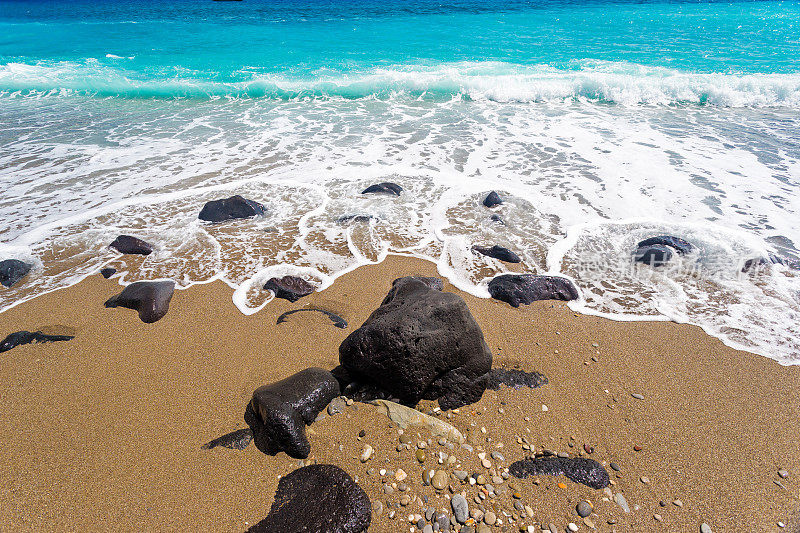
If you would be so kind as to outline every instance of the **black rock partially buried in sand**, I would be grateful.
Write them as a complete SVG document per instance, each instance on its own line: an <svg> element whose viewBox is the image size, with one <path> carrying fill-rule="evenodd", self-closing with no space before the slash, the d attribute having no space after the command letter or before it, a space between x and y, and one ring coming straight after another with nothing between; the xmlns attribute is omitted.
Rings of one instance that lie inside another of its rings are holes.
<svg viewBox="0 0 800 533"><path fill-rule="evenodd" d="M269 513L266 517L248 530L251 533L365 533L371 522L371 503L365 491L343 470L337 466L326 464L316 464L299 468L280 479L275 497Z"/></svg>
<svg viewBox="0 0 800 533"><path fill-rule="evenodd" d="M210 201L205 204L199 214L199 219L214 223L237 219L244 219L265 214L265 207L261 204L252 200L248 200L238 194L228 198Z"/></svg>
<svg viewBox="0 0 800 533"><path fill-rule="evenodd" d="M503 203L503 201L496 191L491 191L485 198L482 203L486 207L490 208L494 207Z"/></svg>
<svg viewBox="0 0 800 533"><path fill-rule="evenodd" d="M254 437L253 432L250 428L243 428L223 435L205 444L200 448L205 449L212 449L218 447L224 447L229 449L244 450L252 441Z"/></svg>
<svg viewBox="0 0 800 533"><path fill-rule="evenodd" d="M563 458L555 456L538 456L532 459L526 459L512 463L508 470L514 477L523 478L533 475L563 475L575 482L583 484L595 489L602 489L609 485L609 474L602 465L593 459L579 457Z"/></svg>
<svg viewBox="0 0 800 533"><path fill-rule="evenodd" d="M146 256L152 253L153 249L151 245L145 241L135 237L127 235L119 235L109 246L124 254L129 254L142 255Z"/></svg>
<svg viewBox="0 0 800 533"><path fill-rule="evenodd" d="M380 183L371 185L362 191L362 194L385 194L397 196L400 196L403 190L403 188L397 184L390 182L384 182Z"/></svg>
<svg viewBox="0 0 800 533"><path fill-rule="evenodd" d="M394 281L392 288L379 308L371 314L362 326L348 336L340 346L340 364L355 381L364 384L373 384L398 398L407 405L414 405L422 399L438 400L442 409L456 408L479 400L485 389L493 357L484 340L483 334L461 296L432 289L423 281L408 276Z"/></svg>
<svg viewBox="0 0 800 533"><path fill-rule="evenodd" d="M101 269L100 273L105 279L109 279L112 276L118 271L114 268L106 267L108 268L105 268Z"/></svg>
<svg viewBox="0 0 800 533"><path fill-rule="evenodd" d="M579 298L578 290L570 280L562 277L527 274L517 275L505 274L493 278L488 285L488 289L492 298L509 303L512 307L517 307L521 304L528 304L540 300L554 300L569 301Z"/></svg>
<svg viewBox="0 0 800 533"><path fill-rule="evenodd" d="M171 281L140 281L128 285L120 294L113 297L105 302L105 307L110 308L122 307L138 311L140 319L146 323L153 323L164 317L169 309L169 304L174 292L175 283Z"/></svg>
<svg viewBox="0 0 800 533"><path fill-rule="evenodd" d="M689 242L683 239L677 237L665 235L652 237L639 242L636 248L640 248L652 246L666 246L671 248L681 255L686 255L690 253L694 250L694 246Z"/></svg>
<svg viewBox="0 0 800 533"><path fill-rule="evenodd" d="M520 257L509 249L496 245L489 247L476 246L472 246L472 250L485 256L486 256L510 263L520 263L521 261Z"/></svg>
<svg viewBox="0 0 800 533"><path fill-rule="evenodd" d="M299 277L293 276L285 276L281 278L272 278L265 283L264 289L272 291L276 297L285 299L291 302L295 302L302 297L312 294L316 288L307 281Z"/></svg>
<svg viewBox="0 0 800 533"><path fill-rule="evenodd" d="M502 385L514 389L519 389L524 387L533 388L537 388L548 383L548 379L543 374L536 372L528 372L516 369L507 370L500 368L495 368L490 372L488 381L487 388L494 390L499 390Z"/></svg>
<svg viewBox="0 0 800 533"><path fill-rule="evenodd" d="M10 288L31 271L32 265L17 259L8 259L6 260L0 261L0 284L6 287Z"/></svg>
<svg viewBox="0 0 800 533"><path fill-rule="evenodd" d="M46 334L40 331L33 332L25 331L18 331L7 336L4 340L0 342L0 353L5 352L21 345L32 343L41 343L73 340L74 335L56 335Z"/></svg>
<svg viewBox="0 0 800 533"><path fill-rule="evenodd" d="M694 246L686 240L677 237L664 235L649 238L639 242L637 245L637 249L634 254L634 261L656 267L664 266L673 258L673 252L679 255L686 255L690 253L694 250Z"/></svg>
<svg viewBox="0 0 800 533"><path fill-rule="evenodd" d="M340 393L339 383L329 371L319 368L309 368L280 381L256 389L245 413L245 421L251 428L257 448L270 456L283 451L293 458L306 459L310 452L310 446L305 433L305 426L311 424L319 413Z"/></svg>

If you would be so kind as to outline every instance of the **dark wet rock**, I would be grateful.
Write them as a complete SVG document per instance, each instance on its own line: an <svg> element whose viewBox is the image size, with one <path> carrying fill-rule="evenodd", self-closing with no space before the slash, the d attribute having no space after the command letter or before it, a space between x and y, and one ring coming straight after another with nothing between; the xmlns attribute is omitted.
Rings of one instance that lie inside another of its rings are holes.
<svg viewBox="0 0 800 533"><path fill-rule="evenodd" d="M212 449L219 446L231 449L242 450L246 448L253 440L253 431L249 428L244 428L232 432L212 440L201 447L203 449Z"/></svg>
<svg viewBox="0 0 800 533"><path fill-rule="evenodd" d="M210 201L206 203L199 214L199 219L206 221L216 223L236 219L243 219L265 214L265 207L261 204L252 200L248 200L238 194L228 198Z"/></svg>
<svg viewBox="0 0 800 533"><path fill-rule="evenodd" d="M408 276L411 278L422 282L431 289L438 291L443 291L444 286L443 281L439 278L435 277L415 276ZM397 278L394 282L403 278Z"/></svg>
<svg viewBox="0 0 800 533"><path fill-rule="evenodd" d="M773 264L785 266L794 270L800 270L800 260L792 258L781 257L773 254L769 254L768 257L760 257L746 260L741 270L742 273L753 272L761 268L766 268Z"/></svg>
<svg viewBox="0 0 800 533"><path fill-rule="evenodd" d="M494 207L503 203L503 201L500 197L497 192L491 191L485 198L482 203L486 207L490 208Z"/></svg>
<svg viewBox="0 0 800 533"><path fill-rule="evenodd" d="M369 222L373 220L379 221L378 217L372 215L366 214L358 214L354 215L346 215L342 216L337 219L337 223L341 225L346 224L350 222L358 222L360 223Z"/></svg>
<svg viewBox="0 0 800 533"><path fill-rule="evenodd" d="M407 405L414 405L422 399L438 400L442 409L450 409L472 403L480 399L485 389L492 358L481 331L462 298L454 294L435 290L419 279L406 277L395 280L392 288L381 305L357 330L350 334L340 346L340 363L358 383L374 384L398 398Z"/></svg>
<svg viewBox="0 0 800 533"><path fill-rule="evenodd" d="M652 245L638 248L634 255L634 261L655 267L664 266L670 261L673 255L671 248L661 245Z"/></svg>
<svg viewBox="0 0 800 533"><path fill-rule="evenodd" d="M570 301L578 298L579 294L577 288L569 279L561 277L526 274L519 275L505 274L493 278L488 285L488 289L492 298L509 303L512 307L517 307L521 304L528 304L538 300L555 300Z"/></svg>
<svg viewBox="0 0 800 533"><path fill-rule="evenodd" d="M365 491L343 470L337 466L326 464L316 464L297 469L280 479L274 500L268 516L250 528L249 533L362 533L367 531L371 522L371 503Z"/></svg>
<svg viewBox="0 0 800 533"><path fill-rule="evenodd" d="M153 249L150 244L138 238L127 235L119 235L109 246L123 254L148 255L152 253Z"/></svg>
<svg viewBox="0 0 800 533"><path fill-rule="evenodd" d="M502 225L505 225L505 223L503 219L498 215L497 214L493 214L490 218L490 220L491 220Z"/></svg>
<svg viewBox="0 0 800 533"><path fill-rule="evenodd" d="M6 287L11 287L15 284L22 278L30 272L32 265L16 259L8 259L0 262L0 284Z"/></svg>
<svg viewBox="0 0 800 533"><path fill-rule="evenodd" d="M386 194L399 196L404 189L400 186L391 182L383 182L381 183L372 185L363 190L361 194L371 194L369 193Z"/></svg>
<svg viewBox="0 0 800 533"><path fill-rule="evenodd" d="M116 273L117 271L116 269L108 267L109 268L105 268L101 269L100 274L106 279L108 279Z"/></svg>
<svg viewBox="0 0 800 533"><path fill-rule="evenodd" d="M306 459L310 452L310 445L305 434L305 426L310 425L331 400L340 394L339 384L331 372L318 368L309 368L280 381L256 389L245 413L245 421L253 431L255 444L262 452L272 456L282 451L295 458Z"/></svg>
<svg viewBox="0 0 800 533"><path fill-rule="evenodd" d="M538 456L533 459L526 459L515 462L510 466L509 471L514 477L523 478L533 475L563 475L575 482L583 484L595 489L602 489L609 485L609 475L602 465L595 460L581 457L564 458L555 456Z"/></svg>
<svg viewBox="0 0 800 533"><path fill-rule="evenodd" d="M521 261L520 257L509 249L496 245L489 247L473 246L472 250L486 256L510 263L520 263Z"/></svg>
<svg viewBox="0 0 800 533"><path fill-rule="evenodd" d="M317 312L325 315L332 321L334 326L343 329L348 325L345 319L331 312L320 309L312 308L306 308L304 309L297 309L288 311L280 315L277 320L276 324L280 324L286 322L287 317L293 314L301 312Z"/></svg>
<svg viewBox="0 0 800 533"><path fill-rule="evenodd" d="M175 283L171 281L140 281L128 285L120 294L113 297L105 302L105 307L110 308L122 307L138 311L140 319L146 323L153 323L164 317L169 309L169 304L174 292Z"/></svg>
<svg viewBox="0 0 800 533"><path fill-rule="evenodd" d="M637 244L637 248L645 248L653 246L666 246L672 248L680 255L685 255L692 252L694 248L692 244L685 240L677 237L662 235L645 239Z"/></svg>
<svg viewBox="0 0 800 533"><path fill-rule="evenodd" d="M514 369L508 370L500 368L496 368L491 371L488 379L487 388L494 390L499 390L501 386L517 389L524 387L537 388L548 383L548 379L544 375L537 372L527 372Z"/></svg>
<svg viewBox="0 0 800 533"><path fill-rule="evenodd" d="M43 333L40 331L33 332L25 331L20 331L8 335L0 344L0 353L10 350L18 346L31 343L40 343L72 340L75 335L51 335Z"/></svg>
<svg viewBox="0 0 800 533"><path fill-rule="evenodd" d="M295 302L302 297L312 294L315 290L314 286L304 279L294 276L285 276L281 278L272 278L265 283L264 289L272 291L276 297L286 299L291 302Z"/></svg>

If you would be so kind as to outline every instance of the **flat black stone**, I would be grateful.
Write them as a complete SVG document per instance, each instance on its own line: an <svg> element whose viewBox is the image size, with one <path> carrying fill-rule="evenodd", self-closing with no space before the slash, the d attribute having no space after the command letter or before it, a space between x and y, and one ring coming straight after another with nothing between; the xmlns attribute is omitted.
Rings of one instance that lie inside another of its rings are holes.
<svg viewBox="0 0 800 533"><path fill-rule="evenodd" d="M109 268L105 268L101 269L100 274L106 279L108 279L116 273L117 271L116 269L108 267Z"/></svg>
<svg viewBox="0 0 800 533"><path fill-rule="evenodd" d="M205 449L212 449L219 446L230 449L243 450L253 441L253 431L249 428L243 428L217 438L205 444L200 448Z"/></svg>
<svg viewBox="0 0 800 533"><path fill-rule="evenodd" d="M378 184L374 184L368 187L362 191L362 194L369 194L373 193L380 194L387 194L396 196L400 196L403 190L401 186L391 182L383 182Z"/></svg>
<svg viewBox="0 0 800 533"><path fill-rule="evenodd" d="M693 251L694 247L692 244L685 240L677 237L664 235L649 238L642 241L637 244L637 248L644 248L652 246L666 246L672 248L680 255L685 255Z"/></svg>
<svg viewBox="0 0 800 533"><path fill-rule="evenodd" d="M30 272L32 265L16 259L8 259L0 262L0 284L6 287L11 287L15 284L22 278Z"/></svg>
<svg viewBox="0 0 800 533"><path fill-rule="evenodd" d="M673 255L672 248L661 245L649 245L638 248L634 255L634 261L654 267L658 267L666 265L671 259Z"/></svg>
<svg viewBox="0 0 800 533"><path fill-rule="evenodd" d="M146 323L153 323L164 317L169 309L169 304L173 295L175 285L173 281L141 281L130 284L119 294L105 301L105 307L110 308L122 307L138 311L140 319Z"/></svg>
<svg viewBox="0 0 800 533"><path fill-rule="evenodd" d="M323 314L326 316L332 321L334 326L343 329L347 327L347 321L343 318L331 312L320 309L312 308L308 308L304 309L297 309L288 311L280 315L275 324L280 324L286 322L286 318L291 315L300 312L318 312Z"/></svg>
<svg viewBox="0 0 800 533"><path fill-rule="evenodd" d="M247 530L251 533L365 533L369 527L371 522L371 503L365 491L343 470L337 466L326 464L316 464L297 469L280 479L274 501L268 516Z"/></svg>
<svg viewBox="0 0 800 533"><path fill-rule="evenodd" d="M321 368L309 368L280 381L256 389L245 413L245 421L252 429L256 446L265 454L273 455L283 451L293 458L306 459L310 452L310 445L305 434L305 426L310 425L331 400L340 394L339 383L331 373Z"/></svg>
<svg viewBox="0 0 800 533"><path fill-rule="evenodd" d="M199 219L214 223L237 219L244 219L265 214L265 207L261 204L252 200L248 200L238 194L228 198L217 200L207 202L199 213Z"/></svg>
<svg viewBox="0 0 800 533"><path fill-rule="evenodd" d="M153 251L152 246L148 243L135 237L127 235L120 235L108 246L113 248L123 254L148 255Z"/></svg>
<svg viewBox="0 0 800 533"><path fill-rule="evenodd" d="M505 225L505 223L503 219L498 215L497 214L493 214L490 218L490 220L491 220L502 225Z"/></svg>
<svg viewBox="0 0 800 533"><path fill-rule="evenodd" d="M35 342L38 343L64 341L72 340L75 336L63 335L51 335L45 334L39 331L34 332L24 331L20 331L8 335L0 344L0 353L10 350L18 346Z"/></svg>
<svg viewBox="0 0 800 533"><path fill-rule="evenodd" d="M341 225L346 224L350 222L358 222L362 223L364 222L368 222L372 220L379 220L378 218L372 215L366 214L357 214L355 215L346 215L342 216L337 219L337 223Z"/></svg>
<svg viewBox="0 0 800 533"><path fill-rule="evenodd" d="M520 263L521 261L520 257L509 249L496 245L489 247L473 246L471 249L483 255L497 259L509 263Z"/></svg>
<svg viewBox="0 0 800 533"><path fill-rule="evenodd" d="M494 390L499 390L501 386L517 389L524 387L533 388L538 388L548 383L548 379L544 375L537 372L527 372L515 369L508 370L500 368L494 368L489 374L487 388Z"/></svg>
<svg viewBox="0 0 800 533"><path fill-rule="evenodd" d="M496 191L491 191L485 198L482 203L486 207L490 208L494 207L503 203L503 201Z"/></svg>
<svg viewBox="0 0 800 533"><path fill-rule="evenodd" d="M533 475L563 475L575 482L580 483L595 489L602 489L609 485L610 481L609 475L602 465L595 460L581 457L563 458L552 456L539 456L533 459L526 459L512 463L509 468L509 472L516 477L523 478Z"/></svg>
<svg viewBox="0 0 800 533"><path fill-rule="evenodd" d="M578 298L579 294L577 289L569 279L556 276L547 276L528 274L517 275L505 274L493 278L488 285L488 289L492 298L509 303L512 307L517 307L521 304L528 304L540 300L553 300L570 301Z"/></svg>
<svg viewBox="0 0 800 533"><path fill-rule="evenodd" d="M295 302L302 297L312 294L315 290L314 286L305 280L295 276L285 276L281 278L272 278L265 283L264 289L272 291L276 297L286 299L291 302Z"/></svg>

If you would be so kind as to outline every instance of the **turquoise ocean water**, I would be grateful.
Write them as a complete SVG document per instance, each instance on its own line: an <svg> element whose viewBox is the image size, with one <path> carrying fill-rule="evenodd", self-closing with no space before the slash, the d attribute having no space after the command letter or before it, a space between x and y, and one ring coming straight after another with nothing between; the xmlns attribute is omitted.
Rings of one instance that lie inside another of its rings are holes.
<svg viewBox="0 0 800 533"><path fill-rule="evenodd" d="M300 273L323 288L342 272L398 252L436 261L441 274L472 294L487 296L486 283L507 266L471 253L472 244L502 244L520 253L526 270L571 276L583 292L574 309L624 320L674 320L696 324L725 342L790 364L800 364L800 278L794 269L779 265L742 275L743 261L771 253L790 259L800 256L800 2L580 1L244 1L178 0L173 2L0 0L0 258L19 257L36 263L35 271L18 286L0 292L1 309L75 282L118 259L106 246L119 233L135 234L153 243L158 250L119 281L169 276L184 286L221 278L234 288L234 303L245 313L257 312L270 298L258 287L275 273ZM694 241L699 252L658 271L633 267L629 255L639 239L664 232ZM204 201L238 192L266 204L269 214L261 219L209 228L195 218ZM395 181L407 189L400 199L364 197L358 191L374 181ZM499 210L507 225L493 224L478 201L493 188L509 200ZM374 214L370 222L339 222L342 215Z"/></svg>

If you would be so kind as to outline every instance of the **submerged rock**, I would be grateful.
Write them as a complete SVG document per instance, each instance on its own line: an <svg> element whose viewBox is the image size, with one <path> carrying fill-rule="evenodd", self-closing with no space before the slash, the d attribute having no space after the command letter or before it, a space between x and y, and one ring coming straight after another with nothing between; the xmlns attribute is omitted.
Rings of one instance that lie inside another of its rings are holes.
<svg viewBox="0 0 800 533"><path fill-rule="evenodd" d="M231 449L242 450L246 448L253 440L253 431L249 428L243 428L217 438L205 444L200 448L205 449L212 449L219 446Z"/></svg>
<svg viewBox="0 0 800 533"><path fill-rule="evenodd" d="M228 198L210 201L205 204L199 214L199 219L210 222L216 223L236 219L243 219L265 214L265 207L261 204L252 200L248 200L238 194Z"/></svg>
<svg viewBox="0 0 800 533"><path fill-rule="evenodd" d="M341 225L346 224L350 222L369 222L373 220L379 221L378 217L368 214L357 214L355 215L346 215L342 216L337 219L337 223Z"/></svg>
<svg viewBox="0 0 800 533"><path fill-rule="evenodd" d="M505 274L493 278L488 285L488 289L492 298L509 303L512 307L517 307L521 304L528 304L538 300L558 300L567 301L577 299L579 295L577 288L569 279L561 277L526 274L519 275Z"/></svg>
<svg viewBox="0 0 800 533"><path fill-rule="evenodd" d="M794 270L800 270L800 260L782 257L769 253L768 257L760 257L746 260L743 265L741 272L745 273L754 271L761 267L768 267L769 265L776 264L784 266Z"/></svg>
<svg viewBox="0 0 800 533"><path fill-rule="evenodd" d="M295 458L306 459L310 452L310 446L305 433L305 426L311 424L317 416L340 392L339 384L330 372L319 368L309 368L280 381L256 389L245 413L245 420L252 430L256 446L265 454L272 455L283 452Z"/></svg>
<svg viewBox="0 0 800 533"><path fill-rule="evenodd" d="M503 201L496 191L491 191L485 198L482 203L486 207L490 208L494 207L503 203Z"/></svg>
<svg viewBox="0 0 800 533"><path fill-rule="evenodd" d="M466 442L462 433L452 425L437 418L425 414L412 408L401 405L397 403L379 399L372 402L377 405L386 415L400 427L404 429L410 426L424 429L430 432L432 436L445 438L452 442L460 444Z"/></svg>
<svg viewBox="0 0 800 533"><path fill-rule="evenodd" d="M33 332L25 331L20 331L8 335L4 340L0 342L0 353L10 350L18 346L31 343L41 343L73 340L74 335L54 335L46 334L40 331Z"/></svg>
<svg viewBox="0 0 800 533"><path fill-rule="evenodd" d="M377 385L409 405L415 405L420 399L438 400L442 409L450 409L478 401L484 392L492 358L479 326L470 313L466 304L460 296L432 289L423 281L410 277L395 279L392 288L381 305L357 330L350 334L340 346L340 363L355 381Z"/></svg>
<svg viewBox="0 0 800 533"><path fill-rule="evenodd" d="M281 278L272 278L265 283L264 289L272 291L276 297L286 299L291 302L295 302L302 297L312 294L315 290L314 286L307 281L299 277L293 276L285 276Z"/></svg>
<svg viewBox="0 0 800 533"><path fill-rule="evenodd" d="M523 478L533 475L563 475L575 482L583 484L595 489L602 489L609 485L610 479L608 474L601 464L592 459L579 457L565 458L554 456L539 456L532 459L527 459L515 462L509 467L509 472L516 477Z"/></svg>
<svg viewBox="0 0 800 533"><path fill-rule="evenodd" d="M109 279L112 276L118 271L114 268L106 267L108 268L105 268L101 269L100 273L105 279Z"/></svg>
<svg viewBox="0 0 800 533"><path fill-rule="evenodd" d="M524 387L537 388L548 383L548 379L544 375L537 372L527 372L514 369L508 370L497 368L491 371L488 379L487 388L494 390L499 390L501 386L505 386L516 389Z"/></svg>
<svg viewBox="0 0 800 533"><path fill-rule="evenodd" d="M138 311L140 319L146 323L152 323L157 321L167 314L170 302L174 292L175 283L171 281L139 281L128 285L120 294L113 297L105 302L105 307L110 308L122 307Z"/></svg>
<svg viewBox="0 0 800 533"><path fill-rule="evenodd" d="M666 246L658 245L652 245L638 248L634 255L634 261L655 267L664 266L672 259L673 254L672 249Z"/></svg>
<svg viewBox="0 0 800 533"><path fill-rule="evenodd" d="M497 214L493 214L490 218L492 221L502 225L505 225L505 223L503 219L498 215Z"/></svg>
<svg viewBox="0 0 800 533"><path fill-rule="evenodd" d="M644 248L652 246L666 246L675 250L678 254L683 255L690 253L694 250L694 246L686 240L672 236L663 235L661 236L652 237L639 242L636 248Z"/></svg>
<svg viewBox="0 0 800 533"><path fill-rule="evenodd" d="M325 315L332 321L334 326L343 329L347 327L347 321L343 318L331 312L314 308L307 308L303 309L297 309L288 311L280 315L275 324L280 324L286 322L287 317L293 314L301 312L318 312Z"/></svg>
<svg viewBox="0 0 800 533"><path fill-rule="evenodd" d="M9 288L15 284L22 278L29 273L32 268L32 265L16 259L9 259L0 261L0 284Z"/></svg>
<svg viewBox="0 0 800 533"><path fill-rule="evenodd" d="M127 235L120 235L108 246L113 248L123 254L149 255L153 250L150 244L138 238Z"/></svg>
<svg viewBox="0 0 800 533"><path fill-rule="evenodd" d="M365 533L371 524L371 503L365 491L343 470L337 466L326 464L316 464L297 469L280 479L275 497L268 516L247 530L252 533L318 533Z"/></svg>
<svg viewBox="0 0 800 533"><path fill-rule="evenodd" d="M382 194L387 194L396 196L400 196L401 192L404 191L402 187L394 183L390 182L383 182L381 183L372 185L363 190L361 194L369 194L373 193Z"/></svg>
<svg viewBox="0 0 800 533"><path fill-rule="evenodd" d="M509 249L496 245L489 247L473 246L472 250L486 256L510 263L520 263L521 261L520 257Z"/></svg>

